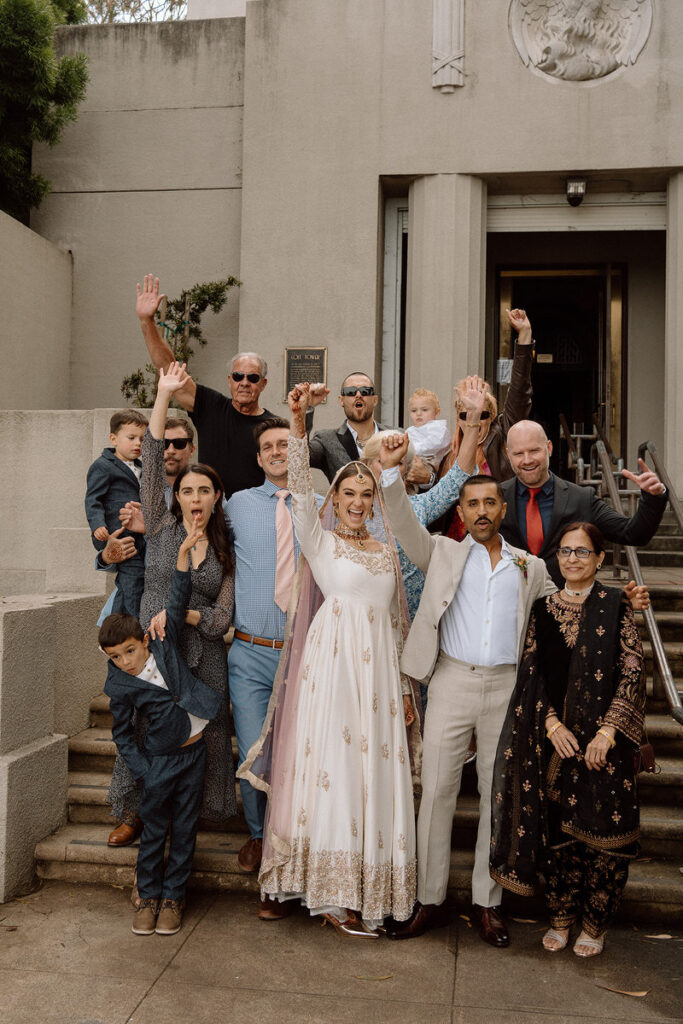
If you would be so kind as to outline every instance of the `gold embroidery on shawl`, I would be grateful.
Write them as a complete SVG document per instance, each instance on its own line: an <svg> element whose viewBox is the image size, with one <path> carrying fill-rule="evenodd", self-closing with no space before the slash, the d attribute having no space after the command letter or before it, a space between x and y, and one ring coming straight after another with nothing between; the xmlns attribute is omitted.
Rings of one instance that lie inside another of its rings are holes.
<svg viewBox="0 0 683 1024"><path fill-rule="evenodd" d="M333 534L334 542L333 558L338 559L343 558L360 565L373 575L381 575L394 572L393 562L390 551L387 545L382 545L381 549L373 551L361 551L352 544L339 537L337 534Z"/></svg>

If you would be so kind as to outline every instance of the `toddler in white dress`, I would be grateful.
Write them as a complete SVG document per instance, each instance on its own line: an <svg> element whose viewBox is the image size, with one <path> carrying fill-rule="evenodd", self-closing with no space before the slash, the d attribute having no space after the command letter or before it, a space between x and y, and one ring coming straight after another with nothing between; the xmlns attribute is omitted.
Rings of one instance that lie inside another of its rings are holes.
<svg viewBox="0 0 683 1024"><path fill-rule="evenodd" d="M451 446L451 436L447 421L443 419L437 419L441 411L438 397L435 392L425 388L417 388L410 397L408 404L411 423L407 430L416 455L436 473L444 456Z"/></svg>

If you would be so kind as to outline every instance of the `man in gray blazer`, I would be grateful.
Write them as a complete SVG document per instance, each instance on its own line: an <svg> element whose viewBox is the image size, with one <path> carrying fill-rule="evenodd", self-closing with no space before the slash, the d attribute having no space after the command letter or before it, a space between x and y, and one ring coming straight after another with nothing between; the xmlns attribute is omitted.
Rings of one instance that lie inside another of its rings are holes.
<svg viewBox="0 0 683 1024"><path fill-rule="evenodd" d="M497 947L508 946L509 938L498 908L502 893L489 874L491 784L496 748L515 680L516 670L533 601L556 590L542 560L510 545L498 533L506 508L499 485L487 476L473 476L461 487L458 510L469 534L461 544L446 537L432 535L418 522L395 467L405 451L407 439L386 438L382 452L382 487L393 530L408 558L427 574L423 594L401 659L401 671L430 685L425 723L421 802L417 838L418 880L416 909L410 919L387 930L391 939L418 937L429 928L445 922L442 906L446 897L450 863L451 834L462 770L471 736L476 731L478 784L480 793L479 820L472 885L473 911L482 939Z"/></svg>

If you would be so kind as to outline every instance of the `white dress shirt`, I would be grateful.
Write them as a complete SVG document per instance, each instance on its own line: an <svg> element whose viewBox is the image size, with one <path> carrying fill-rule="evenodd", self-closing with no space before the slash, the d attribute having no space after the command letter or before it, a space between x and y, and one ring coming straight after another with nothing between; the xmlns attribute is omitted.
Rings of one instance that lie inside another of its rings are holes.
<svg viewBox="0 0 683 1024"><path fill-rule="evenodd" d="M141 479L141 466L136 465L135 461L126 459L121 459L127 467L133 472L138 480L139 482Z"/></svg>
<svg viewBox="0 0 683 1024"><path fill-rule="evenodd" d="M501 559L492 571L488 549L468 536L461 542L471 547L455 597L443 615L440 626L440 645L442 650L451 657L470 664L485 667L513 664L517 661L517 621L520 569L514 564L512 552L502 537Z"/></svg>
<svg viewBox="0 0 683 1024"><path fill-rule="evenodd" d="M153 654L150 654L142 670L136 677L140 679L161 687L168 690L166 682L158 669L156 661ZM200 718L186 711L190 720L191 730L188 739L190 739L202 732L208 723L208 720Z"/></svg>
<svg viewBox="0 0 683 1024"><path fill-rule="evenodd" d="M358 434L347 418L346 424L348 429L351 433L353 437L360 458L364 457L363 456L363 451L362 447L358 443ZM378 432L379 428L375 420L373 434ZM363 444L366 442L364 440Z"/></svg>

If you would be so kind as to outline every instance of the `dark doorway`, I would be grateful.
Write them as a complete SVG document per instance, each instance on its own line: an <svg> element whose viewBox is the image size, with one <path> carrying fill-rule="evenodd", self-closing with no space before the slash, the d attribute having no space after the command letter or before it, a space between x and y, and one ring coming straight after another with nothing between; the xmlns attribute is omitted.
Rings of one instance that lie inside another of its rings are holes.
<svg viewBox="0 0 683 1024"><path fill-rule="evenodd" d="M593 433L593 414L597 413L616 455L625 451L623 399L625 395L623 376L623 267L604 266L591 268L500 269L498 273L499 322L498 341L499 359L512 356L510 332L504 309L518 307L527 310L532 324L535 343L535 359L532 373L533 393L532 418L542 424L553 443L552 470L562 476L567 476L567 448L560 436L559 416L563 412L573 434ZM499 387L499 401L505 396Z"/></svg>

